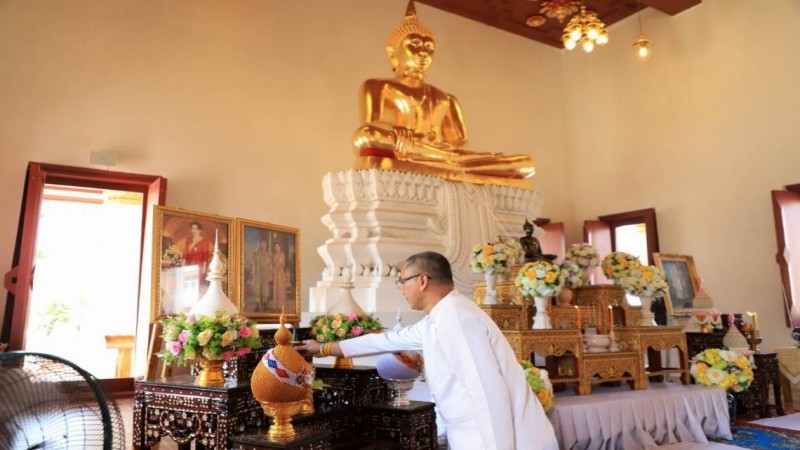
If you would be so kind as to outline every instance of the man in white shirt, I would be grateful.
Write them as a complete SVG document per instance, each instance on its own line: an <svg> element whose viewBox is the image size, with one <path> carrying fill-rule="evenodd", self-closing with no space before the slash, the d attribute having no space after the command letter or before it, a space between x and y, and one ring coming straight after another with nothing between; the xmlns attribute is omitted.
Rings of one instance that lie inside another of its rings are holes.
<svg viewBox="0 0 800 450"><path fill-rule="evenodd" d="M526 382L524 372L508 342L494 322L472 301L455 290L449 260L436 252L424 252L409 257L401 269L397 283L412 309L424 311L427 315L417 323L399 331L367 335L338 342L319 343L310 339L295 348L307 354L321 353L325 355L350 357L367 356L393 351L423 350L426 375L441 423L445 424L449 448L456 450L533 450L558 448L553 429L538 400Z"/></svg>

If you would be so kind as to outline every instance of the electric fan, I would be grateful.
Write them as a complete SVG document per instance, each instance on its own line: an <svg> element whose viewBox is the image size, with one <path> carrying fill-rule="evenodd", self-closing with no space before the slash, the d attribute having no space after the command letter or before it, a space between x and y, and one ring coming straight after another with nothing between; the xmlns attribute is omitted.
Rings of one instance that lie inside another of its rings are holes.
<svg viewBox="0 0 800 450"><path fill-rule="evenodd" d="M0 353L0 449L6 450L31 449L125 449L125 438L121 414L114 400L106 395L94 376L69 361L52 355L28 352Z"/></svg>

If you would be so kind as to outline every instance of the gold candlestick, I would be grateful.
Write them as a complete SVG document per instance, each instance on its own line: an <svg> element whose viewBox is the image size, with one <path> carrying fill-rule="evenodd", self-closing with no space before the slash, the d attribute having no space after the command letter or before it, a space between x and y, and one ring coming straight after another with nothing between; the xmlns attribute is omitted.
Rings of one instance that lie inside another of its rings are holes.
<svg viewBox="0 0 800 450"><path fill-rule="evenodd" d="M756 353L760 353L760 348L757 346L764 340L760 337L760 333L756 330L751 331L747 331L743 332L744 335L749 345L751 350Z"/></svg>

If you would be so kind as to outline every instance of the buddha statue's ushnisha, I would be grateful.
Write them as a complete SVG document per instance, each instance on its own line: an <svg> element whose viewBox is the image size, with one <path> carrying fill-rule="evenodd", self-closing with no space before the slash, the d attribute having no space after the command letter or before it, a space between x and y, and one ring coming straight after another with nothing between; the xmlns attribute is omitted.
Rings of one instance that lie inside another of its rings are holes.
<svg viewBox="0 0 800 450"><path fill-rule="evenodd" d="M411 171L446 177L452 179L487 184L495 184L531 188L527 179L534 174L534 162L529 156L479 152L466 150L467 134L459 104L455 97L424 82L425 74L432 62L435 46L434 34L418 22L412 0L402 24L390 34L386 44L386 49L395 74L395 78L369 79L363 83L360 93L360 113L362 125L355 133L353 142L356 155L356 168L378 168Z"/></svg>

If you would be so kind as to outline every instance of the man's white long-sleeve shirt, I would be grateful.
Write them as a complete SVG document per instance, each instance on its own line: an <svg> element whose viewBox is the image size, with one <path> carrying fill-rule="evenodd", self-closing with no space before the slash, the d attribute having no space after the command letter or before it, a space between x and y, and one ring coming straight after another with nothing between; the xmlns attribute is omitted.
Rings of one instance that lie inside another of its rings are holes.
<svg viewBox="0 0 800 450"><path fill-rule="evenodd" d="M440 417L447 428L449 443L454 450L471 449L525 450L558 449L553 429L539 402L527 384L523 370L509 344L493 320L468 298L453 290L436 304L429 314L415 324L396 332L367 335L339 342L345 357L367 356L392 351L423 349L426 376ZM471 442L461 447L453 447L454 442L464 442L451 434L478 430L481 442Z"/></svg>

